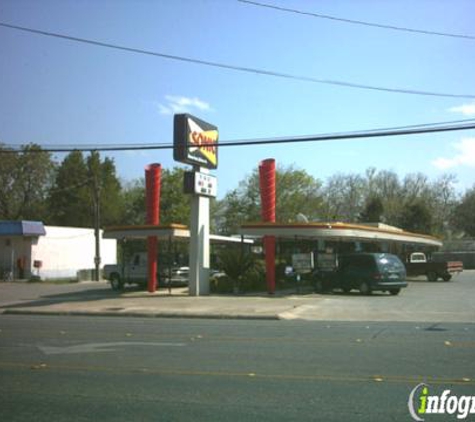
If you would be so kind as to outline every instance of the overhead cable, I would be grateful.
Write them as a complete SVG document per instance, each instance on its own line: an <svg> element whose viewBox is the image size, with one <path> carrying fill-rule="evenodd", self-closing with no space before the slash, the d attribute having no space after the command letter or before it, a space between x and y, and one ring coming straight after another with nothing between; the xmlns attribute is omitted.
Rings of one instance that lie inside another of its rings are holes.
<svg viewBox="0 0 475 422"><path fill-rule="evenodd" d="M382 128L369 129L362 131L345 132L346 134L357 133L366 133L386 131L430 127L439 127L448 125L467 124L475 123L475 119L459 119L450 121L423 123ZM121 143L115 144L81 144L82 151L93 151L98 148L104 147L113 148L125 148L129 146L138 149L152 147L156 149L158 147L165 149L170 147L170 143L163 142L161 143L139 143L135 142L132 144ZM42 149L49 149L61 147L73 150L77 150L77 144L42 144ZM235 143L239 140L230 140L226 141L220 141L221 146L231 142ZM16 145L10 144L11 149L21 147L21 143ZM244 142L249 140L243 140Z"/></svg>
<svg viewBox="0 0 475 422"><path fill-rule="evenodd" d="M86 44L139 54L158 57L165 59L179 61L212 67L248 73L275 77L314 83L331 85L343 87L393 93L436 97L453 98L462 98L475 99L475 94L458 94L409 89L376 86L337 80L323 79L308 76L296 75L276 71L247 67L234 65L223 63L180 56L136 48L129 47L88 39L19 26L6 23L0 21L0 26L12 29L45 36L53 37Z"/></svg>
<svg viewBox="0 0 475 422"><path fill-rule="evenodd" d="M325 19L347 23L366 26L399 31L422 34L464 39L471 40L475 40L475 36L471 35L442 32L405 27L358 20L343 18L330 15L304 11L270 4L247 0L237 0L239 2L255 6L277 10L279 11L297 14L318 18Z"/></svg>
<svg viewBox="0 0 475 422"><path fill-rule="evenodd" d="M250 139L223 141L212 145L219 148L226 147L255 146L271 144L292 144L308 142L318 142L382 137L405 136L468 130L475 129L475 120L471 119L461 124L449 124L419 125L407 126L396 128L367 130L363 131L310 135L306 136ZM139 146L135 145L113 146L103 146L89 147L85 148L81 146L70 148L61 147L29 150L28 153L41 153L45 152L60 153L80 151L114 152L140 150L155 150L174 149L173 143L165 144L143 144ZM8 148L0 149L0 154L22 153L23 151L17 146L14 148ZM190 147L196 147L196 145L189 144Z"/></svg>

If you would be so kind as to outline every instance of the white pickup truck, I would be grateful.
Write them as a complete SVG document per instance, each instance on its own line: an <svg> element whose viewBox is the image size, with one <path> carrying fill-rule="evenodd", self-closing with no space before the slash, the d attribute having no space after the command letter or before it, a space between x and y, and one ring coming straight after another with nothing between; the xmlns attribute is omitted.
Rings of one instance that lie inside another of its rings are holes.
<svg viewBox="0 0 475 422"><path fill-rule="evenodd" d="M129 262L115 265L105 265L103 269L104 278L110 281L111 289L118 291L123 289L126 284L136 284L145 288L147 286L148 276L147 253L141 252L133 255ZM159 285L188 285L189 271L189 267L173 267L170 272L168 266L161 268L159 264L159 270L157 277Z"/></svg>

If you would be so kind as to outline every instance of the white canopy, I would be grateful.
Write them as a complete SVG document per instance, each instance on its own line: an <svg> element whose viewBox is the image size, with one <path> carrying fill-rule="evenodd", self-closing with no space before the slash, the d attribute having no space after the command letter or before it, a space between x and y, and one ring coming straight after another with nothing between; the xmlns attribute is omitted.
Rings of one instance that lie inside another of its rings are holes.
<svg viewBox="0 0 475 422"><path fill-rule="evenodd" d="M292 223L288 224L276 223L269 223L247 224L241 226L240 233L243 235L260 237L265 236L274 236L282 238L307 238L333 240L362 241L367 241L396 242L408 244L415 244L438 247L442 247L442 241L434 237L426 235L409 232L393 227L385 225L376 225L350 224L338 222L334 223Z"/></svg>

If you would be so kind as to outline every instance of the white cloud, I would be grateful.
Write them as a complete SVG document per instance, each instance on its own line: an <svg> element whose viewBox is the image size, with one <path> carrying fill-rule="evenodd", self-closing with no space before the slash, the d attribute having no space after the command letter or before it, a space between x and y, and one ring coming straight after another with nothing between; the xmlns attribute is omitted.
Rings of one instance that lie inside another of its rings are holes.
<svg viewBox="0 0 475 422"><path fill-rule="evenodd" d="M442 170L446 170L453 167L457 165L456 160L452 159L442 158L444 157L440 157L435 160L432 163L434 166Z"/></svg>
<svg viewBox="0 0 475 422"><path fill-rule="evenodd" d="M471 103L473 104L466 104L459 106L450 108L448 111L450 112L463 114L465 116L475 116L475 102Z"/></svg>
<svg viewBox="0 0 475 422"><path fill-rule="evenodd" d="M445 170L456 167L461 166L475 167L475 138L464 138L459 142L452 145L457 152L454 156L448 158L446 157L439 157L431 163L436 167L440 169Z"/></svg>
<svg viewBox="0 0 475 422"><path fill-rule="evenodd" d="M165 95L166 104L159 103L158 106L159 113L165 115L170 115L178 113L187 113L195 111L212 111L210 104L196 97L190 98L192 97Z"/></svg>
<svg viewBox="0 0 475 422"><path fill-rule="evenodd" d="M125 151L125 155L129 156L130 157L147 157L151 156L151 155L150 151L140 150L127 150L129 151Z"/></svg>

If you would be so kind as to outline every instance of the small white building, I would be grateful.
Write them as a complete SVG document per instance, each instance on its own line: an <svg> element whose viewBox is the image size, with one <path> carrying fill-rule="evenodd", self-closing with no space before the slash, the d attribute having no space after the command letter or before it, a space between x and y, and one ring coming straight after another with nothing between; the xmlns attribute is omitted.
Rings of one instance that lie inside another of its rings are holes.
<svg viewBox="0 0 475 422"><path fill-rule="evenodd" d="M0 221L0 268L2 275L6 271L12 271L14 278L26 279L38 275L43 279L77 278L79 271L94 269L95 243L94 229L85 228L45 226L41 222L25 221ZM117 245L116 240L103 239L101 230L100 237L100 253L102 263L116 263Z"/></svg>

